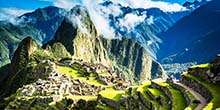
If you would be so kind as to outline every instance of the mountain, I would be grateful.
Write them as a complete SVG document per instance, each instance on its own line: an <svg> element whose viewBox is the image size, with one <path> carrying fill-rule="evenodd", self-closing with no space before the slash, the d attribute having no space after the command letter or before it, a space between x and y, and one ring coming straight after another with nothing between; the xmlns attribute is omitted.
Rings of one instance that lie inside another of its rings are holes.
<svg viewBox="0 0 220 110"><path fill-rule="evenodd" d="M54 43L50 48L48 45L47 49L43 50L39 44L33 39L30 37L26 37L26 38L22 40L15 52L11 62L8 67L9 68L3 69L6 71L0 71L3 72L7 72L6 76L2 82L1 80L0 89L0 94L1 92L0 98L1 102L3 98L4 97L8 96L16 92L18 88L22 87L24 85L29 84L35 82L39 79L46 79L48 78L48 74L53 71L51 65L45 62L51 61L61 58L62 59L71 59L71 57L69 53L68 53L63 45L59 43ZM2 102L0 103L1 107L4 106Z"/></svg>
<svg viewBox="0 0 220 110"><path fill-rule="evenodd" d="M112 35L114 37L118 37L125 36L135 41L145 48L151 56L155 59L156 59L156 53L159 48L158 47L158 46L161 41L159 37L156 35L167 30L177 21L191 12L190 10L183 10L175 12L162 10L162 8L154 7L147 8L143 7L135 7L127 5L126 5L122 2L118 2L111 0L104 0L106 1L102 1L98 2L94 8L93 5L87 7L92 8L88 11L92 15L91 17L99 32L100 30L104 31L98 21L95 20L99 19L103 19L105 23L102 23L106 25L109 29L108 29ZM92 16L96 14L101 16L98 17ZM104 35L107 36L109 35Z"/></svg>
<svg viewBox="0 0 220 110"><path fill-rule="evenodd" d="M50 39L51 40L64 17L66 12L65 10L60 8L50 6L45 8L40 8L33 12L24 14L24 15L18 17L11 20L4 21L0 21L0 46L1 44L0 51L1 51L0 56L0 66L2 66L9 63L20 41L26 37L31 35L38 43L43 44L47 43Z"/></svg>
<svg viewBox="0 0 220 110"><path fill-rule="evenodd" d="M190 14L191 15L186 16L173 25L170 29L160 35L160 36L163 41L163 42L160 46L161 48L159 52L158 51L158 56L161 62L168 63L172 63L176 62L180 63L191 62L196 62L201 63L208 62L215 56L212 56L220 52L220 47L219 49L218 42L220 41L219 37L220 33L219 32L220 26L218 25L219 23L220 15L218 10L220 9L219 7L220 3L218 0L214 0L209 2L208 2L195 10L195 11Z"/></svg>
<svg viewBox="0 0 220 110"><path fill-rule="evenodd" d="M7 72L6 76L0 85L0 108L16 109L17 105L13 106L8 103L14 100L19 100L17 103L27 105L31 100L22 99L29 97L26 91L32 91L33 100L37 100L41 102L43 99L47 105L50 101L59 99L56 94L61 93L60 90L56 91L54 87L60 87L64 84L60 84L68 80L68 84L73 83L83 83L84 87L82 86L83 89L89 89L86 87L91 87L90 90L83 90L88 92L89 95L92 87L96 88L92 94L98 96L98 92L102 90L101 86L105 88L107 87L111 87L115 89L124 89L131 85L153 78L167 78L160 64L152 59L144 48L130 39L124 37L120 39L107 39L97 34L97 31L88 14L87 9L81 6L76 6L69 12L67 14L58 29L53 39L42 47L32 37L27 37L21 41L12 58L11 62L7 68ZM47 85L46 82L52 84L51 89L47 93L43 95L41 90L38 91L43 83ZM80 88L79 93L71 92L64 92L70 94L81 94L82 91ZM24 96L21 100L19 94ZM76 90L74 84L72 89ZM18 107L29 107L21 105ZM24 87L28 89L20 89ZM41 93L42 97L38 97ZM66 74L68 75L61 75Z"/></svg>
<svg viewBox="0 0 220 110"><path fill-rule="evenodd" d="M86 9L80 6L76 6L70 11L64 19L57 31L54 39L47 44L52 44L55 42L60 42L66 47L67 51L71 53L74 59L82 60L82 61L94 63L100 63L108 67L116 68L122 71L126 71L125 73L132 81L135 77L136 82L137 81L165 76L162 69L160 64L151 59L151 58L147 51L140 45L136 43L130 39L123 37L120 39L107 39L99 36L97 31L90 18ZM154 67L151 66L154 65Z"/></svg>
<svg viewBox="0 0 220 110"><path fill-rule="evenodd" d="M193 2L188 2L188 1L183 4L183 6L189 9L195 9L199 7L207 2L207 0L202 0L200 1L196 0Z"/></svg>

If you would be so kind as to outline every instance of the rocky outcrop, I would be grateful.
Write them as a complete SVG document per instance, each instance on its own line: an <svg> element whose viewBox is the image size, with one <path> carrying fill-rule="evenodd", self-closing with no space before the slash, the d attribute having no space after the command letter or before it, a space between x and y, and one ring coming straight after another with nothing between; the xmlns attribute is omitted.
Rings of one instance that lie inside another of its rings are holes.
<svg viewBox="0 0 220 110"><path fill-rule="evenodd" d="M206 65L208 66L204 68L196 67L192 67L188 69L189 74L191 74L197 76L198 76L209 82L211 82L217 84L220 82L220 71L219 73L220 69L220 64L218 63L212 63L208 65Z"/></svg>

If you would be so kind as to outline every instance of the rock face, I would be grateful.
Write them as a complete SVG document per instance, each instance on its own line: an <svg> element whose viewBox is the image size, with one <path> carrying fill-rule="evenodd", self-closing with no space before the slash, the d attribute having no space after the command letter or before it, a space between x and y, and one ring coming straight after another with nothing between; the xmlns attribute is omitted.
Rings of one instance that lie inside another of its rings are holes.
<svg viewBox="0 0 220 110"><path fill-rule="evenodd" d="M131 40L126 38L116 39L106 39L98 35L98 33L95 28L85 8L80 6L76 6L69 12L59 27L53 40L47 44L52 44L55 42L61 42L72 55L73 59L79 59L85 61L85 62L100 63L108 67L115 68L125 72L127 77L128 75L130 80L135 78L136 81L154 78L158 77L165 76L161 68L162 68L158 63L151 59L147 52L143 47Z"/></svg>

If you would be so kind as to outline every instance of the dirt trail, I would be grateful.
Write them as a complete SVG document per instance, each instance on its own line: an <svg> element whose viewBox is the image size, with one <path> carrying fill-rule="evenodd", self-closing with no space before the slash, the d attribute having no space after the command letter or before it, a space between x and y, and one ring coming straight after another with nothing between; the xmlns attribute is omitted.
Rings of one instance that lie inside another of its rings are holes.
<svg viewBox="0 0 220 110"><path fill-rule="evenodd" d="M207 104L207 103L204 97L203 97L198 93L191 88L188 87L178 82L174 82L177 84L183 87L191 93L195 98L201 102L196 108L195 110L202 110Z"/></svg>

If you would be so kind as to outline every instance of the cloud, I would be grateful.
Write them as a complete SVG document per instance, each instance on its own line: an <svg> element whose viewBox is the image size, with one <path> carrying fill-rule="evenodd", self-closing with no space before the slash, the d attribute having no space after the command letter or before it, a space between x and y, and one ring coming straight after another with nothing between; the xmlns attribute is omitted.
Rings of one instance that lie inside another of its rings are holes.
<svg viewBox="0 0 220 110"><path fill-rule="evenodd" d="M149 25L154 24L154 18L155 17L151 16L147 19L147 22Z"/></svg>
<svg viewBox="0 0 220 110"><path fill-rule="evenodd" d="M0 8L0 13L1 11L0 15L0 19L1 21L4 20L13 20L14 18L19 16L25 13L33 11L31 10L26 10L15 8Z"/></svg>
<svg viewBox="0 0 220 110"><path fill-rule="evenodd" d="M170 13L182 11L188 10L187 9L179 4L175 3L170 3L161 1L147 0L41 0L44 1L48 1L53 3L53 5L59 7L64 8L69 10L70 9L79 4L85 6L87 9L91 19L95 26L99 34L106 38L111 39L119 39L123 36L125 36L134 39L144 47L148 51L151 56L155 56L155 51L159 48L158 44L162 40L153 34L154 33L147 32L145 32L149 30L144 27L148 27L145 25L150 25L154 24L154 19L156 19L156 17L152 16L147 16L147 10L145 9L154 8L158 8L163 11L166 12L172 12ZM87 29L84 25L83 27L83 22L81 22L81 17L79 16L69 16L69 20L70 19L77 24L73 24L78 26L78 27L83 33L88 34L89 34ZM132 9L136 10L140 9L146 11L131 11Z"/></svg>
<svg viewBox="0 0 220 110"><path fill-rule="evenodd" d="M134 8L146 8L144 9L153 8L158 8L164 11L165 12L175 12L187 10L188 9L184 7L177 3L172 3L160 1L146 0L125 0L127 1L121 0L110 0L113 1L115 3L121 4L122 6Z"/></svg>
<svg viewBox="0 0 220 110"><path fill-rule="evenodd" d="M119 25L122 27L126 27L130 33L134 28L135 28L135 26L141 23L145 20L146 16L146 14L145 14L141 16L136 15L138 14L128 13L130 14L126 14L124 18L119 20Z"/></svg>
<svg viewBox="0 0 220 110"><path fill-rule="evenodd" d="M75 6L75 5L80 4L80 0L42 0L40 1L45 1L52 2L54 6L55 6L69 10Z"/></svg>
<svg viewBox="0 0 220 110"><path fill-rule="evenodd" d="M110 11L109 10L107 11L104 10L103 7L100 6L99 3L102 3L97 0L83 0L83 5L88 9L90 17L96 27L97 31L98 29L99 34L103 35L106 38L114 38L118 37L116 36L114 28L110 26L109 21L110 21L109 19L109 15ZM111 12L112 13L113 13L115 12Z"/></svg>
<svg viewBox="0 0 220 110"><path fill-rule="evenodd" d="M70 22L71 20L71 22L73 26L73 27L77 27L82 33L88 35L86 36L90 36L89 31L88 31L85 23L81 21L83 20L83 19L81 15L77 15L76 13L68 13L66 16L66 17Z"/></svg>

